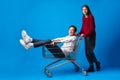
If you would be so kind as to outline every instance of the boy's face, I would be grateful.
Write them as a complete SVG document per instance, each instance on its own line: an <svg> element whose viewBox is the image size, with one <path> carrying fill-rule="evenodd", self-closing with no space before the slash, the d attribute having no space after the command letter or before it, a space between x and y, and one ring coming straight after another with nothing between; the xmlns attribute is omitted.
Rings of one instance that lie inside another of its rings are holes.
<svg viewBox="0 0 120 80"><path fill-rule="evenodd" d="M75 31L74 27L70 27L69 30L69 34L70 36L74 36L75 32Z"/></svg>
<svg viewBox="0 0 120 80"><path fill-rule="evenodd" d="M88 13L88 9L85 7L82 8L82 13L85 15L89 14Z"/></svg>

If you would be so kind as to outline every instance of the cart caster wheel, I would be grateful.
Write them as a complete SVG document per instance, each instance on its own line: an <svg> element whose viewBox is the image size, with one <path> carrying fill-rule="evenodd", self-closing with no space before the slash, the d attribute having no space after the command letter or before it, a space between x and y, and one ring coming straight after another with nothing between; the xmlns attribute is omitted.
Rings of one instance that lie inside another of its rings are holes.
<svg viewBox="0 0 120 80"><path fill-rule="evenodd" d="M51 78L52 77L52 73L50 71L48 74L47 72L47 77Z"/></svg>
<svg viewBox="0 0 120 80"><path fill-rule="evenodd" d="M47 70L45 70L44 73L45 73L47 77L51 78L52 77L52 73Z"/></svg>
<svg viewBox="0 0 120 80"><path fill-rule="evenodd" d="M87 74L88 76L87 71L84 70L82 71L84 76L87 76Z"/></svg>
<svg viewBox="0 0 120 80"><path fill-rule="evenodd" d="M79 71L79 67L75 67L77 68L74 68L77 73Z"/></svg>

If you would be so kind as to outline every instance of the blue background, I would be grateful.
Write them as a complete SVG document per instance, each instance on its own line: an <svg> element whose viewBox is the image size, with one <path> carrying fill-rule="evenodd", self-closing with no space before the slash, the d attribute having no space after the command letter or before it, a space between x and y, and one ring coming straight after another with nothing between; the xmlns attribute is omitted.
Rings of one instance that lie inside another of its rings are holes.
<svg viewBox="0 0 120 80"><path fill-rule="evenodd" d="M72 24L73 24L78 27L77 33L81 29L82 15L81 9L82 5L87 4L90 8L95 18L96 26L97 37L96 40L96 46L95 50L96 56L101 62L102 68L102 70L109 69L119 69L120 67L120 57L119 59L120 53L120 20L119 22L120 16L120 7L119 5L120 1L118 0L0 0L0 46L0 75L3 76L26 75L24 76L36 75L45 77L43 73L43 69L44 65L48 63L50 61L43 58L41 52L41 48L35 48L37 49L31 48L31 49L27 51L19 44L19 40L21 37L21 32L24 28L33 38L46 39L52 39L58 37L62 37L68 35L68 27ZM81 44L81 48L80 53L77 60L83 67L87 68L88 66L84 51L84 40ZM68 66L66 66L62 68L66 68ZM73 67L72 65L71 68Z"/></svg>

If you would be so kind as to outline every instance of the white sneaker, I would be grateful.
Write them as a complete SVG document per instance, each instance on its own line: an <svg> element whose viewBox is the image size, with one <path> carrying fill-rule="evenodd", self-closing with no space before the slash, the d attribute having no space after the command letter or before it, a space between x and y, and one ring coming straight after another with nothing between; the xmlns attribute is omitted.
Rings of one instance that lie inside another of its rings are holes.
<svg viewBox="0 0 120 80"><path fill-rule="evenodd" d="M28 35L24 29L22 32L22 37L24 41L26 44L32 42L32 38L29 36Z"/></svg>
<svg viewBox="0 0 120 80"><path fill-rule="evenodd" d="M27 51L31 46L26 44L24 41L25 40L20 39L20 43Z"/></svg>

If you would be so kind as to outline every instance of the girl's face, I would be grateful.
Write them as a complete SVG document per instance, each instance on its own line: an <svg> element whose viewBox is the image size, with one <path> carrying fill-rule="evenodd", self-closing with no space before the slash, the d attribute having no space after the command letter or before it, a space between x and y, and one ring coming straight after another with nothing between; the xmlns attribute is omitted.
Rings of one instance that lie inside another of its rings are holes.
<svg viewBox="0 0 120 80"><path fill-rule="evenodd" d="M74 27L70 27L69 30L69 35L72 36L75 34L75 30Z"/></svg>
<svg viewBox="0 0 120 80"><path fill-rule="evenodd" d="M82 8L82 13L85 15L89 14L88 13L88 9L85 7Z"/></svg>

